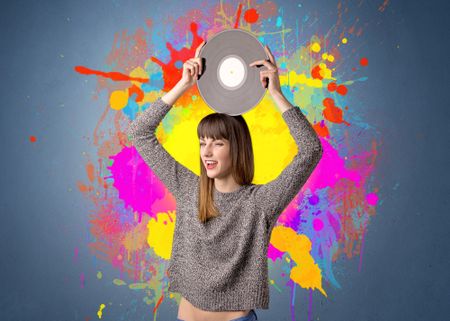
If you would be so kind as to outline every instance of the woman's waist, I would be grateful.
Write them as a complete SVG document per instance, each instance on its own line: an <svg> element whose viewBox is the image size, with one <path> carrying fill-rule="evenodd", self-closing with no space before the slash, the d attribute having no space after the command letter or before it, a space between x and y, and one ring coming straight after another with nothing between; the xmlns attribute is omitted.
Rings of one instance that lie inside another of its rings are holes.
<svg viewBox="0 0 450 321"><path fill-rule="evenodd" d="M178 313L178 318L184 321L206 321L210 320L221 321L229 321L241 317L248 315L250 312L250 310L228 311L206 311L198 308L192 305L188 300L181 296Z"/></svg>

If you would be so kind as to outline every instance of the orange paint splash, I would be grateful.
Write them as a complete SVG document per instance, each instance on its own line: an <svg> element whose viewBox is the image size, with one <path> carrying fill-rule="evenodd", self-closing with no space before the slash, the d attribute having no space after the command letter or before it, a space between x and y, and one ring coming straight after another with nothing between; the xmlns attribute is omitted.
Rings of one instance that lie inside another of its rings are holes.
<svg viewBox="0 0 450 321"><path fill-rule="evenodd" d="M86 185L83 183L79 181L78 180L77 184L79 191L83 193L92 192L94 189L95 188L91 185Z"/></svg>
<svg viewBox="0 0 450 321"><path fill-rule="evenodd" d="M246 11L244 15L244 18L246 22L251 24L257 22L259 17L259 15L255 8L251 8Z"/></svg>
<svg viewBox="0 0 450 321"><path fill-rule="evenodd" d="M87 68L88 67L80 66L75 66L74 68L78 73L88 75L92 75L92 74L100 76L107 78L109 78L115 81L137 81L142 83L146 83L149 79L144 78L140 78L130 77L126 75L119 72L104 72Z"/></svg>
<svg viewBox="0 0 450 321"><path fill-rule="evenodd" d="M86 171L88 178L91 183L93 183L95 178L95 168L93 163L92 162L88 162L86 166Z"/></svg>
<svg viewBox="0 0 450 321"><path fill-rule="evenodd" d="M386 11L385 10L386 8L389 3L389 0L384 0L383 4L380 5L378 9L380 12Z"/></svg>
<svg viewBox="0 0 450 321"><path fill-rule="evenodd" d="M343 123L347 125L347 126L351 126L350 125L347 121L343 120L343 113L342 109L336 106L334 100L331 98L325 98L323 101L323 106L325 106L325 109L323 110L323 114L325 118L331 122L336 123Z"/></svg>

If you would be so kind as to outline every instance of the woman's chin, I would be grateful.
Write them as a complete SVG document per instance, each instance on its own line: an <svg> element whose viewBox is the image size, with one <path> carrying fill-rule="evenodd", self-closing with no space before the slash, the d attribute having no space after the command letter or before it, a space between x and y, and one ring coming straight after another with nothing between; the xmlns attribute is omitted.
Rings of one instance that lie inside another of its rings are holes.
<svg viewBox="0 0 450 321"><path fill-rule="evenodd" d="M211 172L212 171L207 171L207 176L210 178L216 178L217 177L217 173Z"/></svg>

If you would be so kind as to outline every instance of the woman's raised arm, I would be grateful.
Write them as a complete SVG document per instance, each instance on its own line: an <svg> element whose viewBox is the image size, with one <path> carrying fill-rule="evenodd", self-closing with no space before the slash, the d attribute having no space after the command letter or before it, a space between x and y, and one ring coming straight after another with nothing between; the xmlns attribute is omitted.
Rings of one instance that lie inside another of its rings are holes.
<svg viewBox="0 0 450 321"><path fill-rule="evenodd" d="M293 106L282 94L279 79L278 70L275 59L267 45L265 49L270 60L259 60L251 63L250 66L266 66L267 70L260 71L260 79L263 87L268 88L269 91L281 112L282 116L288 127L291 135L295 141L298 148L298 152L290 163L280 174L277 178L268 183L261 185L257 185L254 195L256 203L260 208L269 226L273 225L281 213L298 193L311 174L321 158L323 151L320 139L307 119L298 107Z"/></svg>
<svg viewBox="0 0 450 321"><path fill-rule="evenodd" d="M183 75L181 80L167 93L152 103L145 111L141 112L125 131L131 141L141 156L151 169L161 180L176 199L192 191L192 187L198 178L197 175L174 159L164 148L157 139L155 132L158 126L164 117L169 111L178 98L195 83L194 78L200 70L196 58L200 49L204 44L204 42L197 48L196 57L188 60L183 65Z"/></svg>

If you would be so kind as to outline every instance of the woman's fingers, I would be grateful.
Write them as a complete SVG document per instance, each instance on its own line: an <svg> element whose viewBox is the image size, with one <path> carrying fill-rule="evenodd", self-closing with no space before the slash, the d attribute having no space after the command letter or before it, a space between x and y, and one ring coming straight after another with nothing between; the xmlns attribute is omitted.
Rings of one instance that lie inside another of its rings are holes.
<svg viewBox="0 0 450 321"><path fill-rule="evenodd" d="M195 70L194 66L192 62L188 60L188 61L185 62L186 66L186 67L188 70L190 75L193 76L195 72Z"/></svg>
<svg viewBox="0 0 450 321"><path fill-rule="evenodd" d="M196 76L198 80L198 75L202 74L201 73L201 70L200 63L199 63L194 59L188 59L190 60L186 61L186 66L187 64L191 76Z"/></svg>
<svg viewBox="0 0 450 321"><path fill-rule="evenodd" d="M195 54L195 58L199 57L199 54L201 49L206 43L205 39L197 48Z"/></svg>
<svg viewBox="0 0 450 321"><path fill-rule="evenodd" d="M267 54L268 54L270 61L270 62L276 66L276 64L275 59L268 46L266 44L265 49Z"/></svg>
<svg viewBox="0 0 450 321"><path fill-rule="evenodd" d="M262 85L265 89L267 86L266 76L264 74L260 73L260 80L262 84Z"/></svg>
<svg viewBox="0 0 450 321"><path fill-rule="evenodd" d="M193 58L193 60L198 66L198 68L199 76L202 72L203 67L202 63L202 59L200 58Z"/></svg>
<svg viewBox="0 0 450 321"><path fill-rule="evenodd" d="M199 67L197 62L193 61L192 62L194 69L194 75L192 76L196 76L198 75L198 71Z"/></svg>
<svg viewBox="0 0 450 321"><path fill-rule="evenodd" d="M269 69L274 69L275 67L272 63L266 60L258 60L253 62L252 63L248 65L250 66L259 65L263 65L267 67Z"/></svg>
<svg viewBox="0 0 450 321"><path fill-rule="evenodd" d="M276 77L276 71L274 70L264 70L260 72L260 80L263 85L264 88L267 88L270 81L271 78L273 82L276 83L276 81L274 77Z"/></svg>

